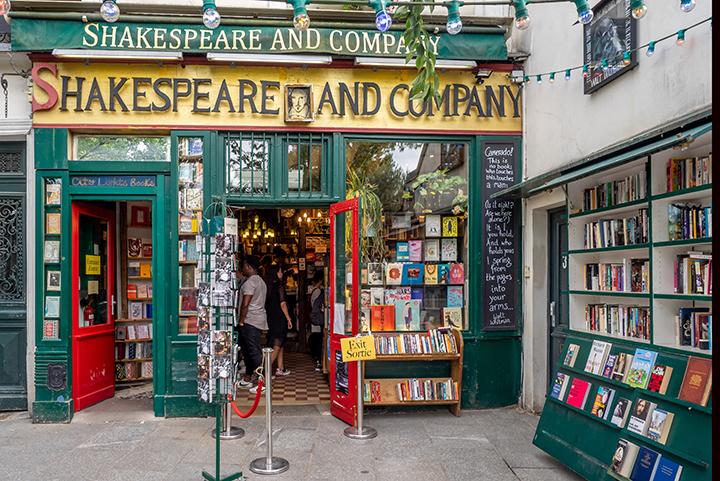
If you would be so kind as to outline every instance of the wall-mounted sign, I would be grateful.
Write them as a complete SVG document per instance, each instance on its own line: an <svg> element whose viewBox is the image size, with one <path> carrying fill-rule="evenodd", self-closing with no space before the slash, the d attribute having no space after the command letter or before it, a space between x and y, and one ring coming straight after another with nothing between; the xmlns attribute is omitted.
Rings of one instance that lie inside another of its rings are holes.
<svg viewBox="0 0 720 481"><path fill-rule="evenodd" d="M638 65L637 54L634 50L637 46L636 33L636 21L631 14L631 0L604 0L593 8L594 17L590 24L584 25L584 63L593 66L588 75L584 80L584 94L590 94ZM625 65L623 61L623 55L625 51L631 51L630 63ZM607 62L607 66L603 68L603 61Z"/></svg>
<svg viewBox="0 0 720 481"><path fill-rule="evenodd" d="M84 23L80 21L31 19L13 17L11 24L13 51L51 51L56 48L76 49L182 51L189 53L225 52L240 53L267 53L272 54L307 53L355 56L405 57L407 51L401 30L382 33L376 30L310 28L305 31L297 30L290 25L276 26L221 26L215 29L208 29L199 24L113 23L100 22ZM455 59L493 61L508 59L503 29L489 30L484 33L465 33L454 36L445 33L430 35L430 46L439 59Z"/></svg>
<svg viewBox="0 0 720 481"><path fill-rule="evenodd" d="M71 177L71 185L87 187L93 186L102 187L156 187L156 180L155 176L149 175L144 175L116 176L110 175L108 176L75 176Z"/></svg>
<svg viewBox="0 0 720 481"><path fill-rule="evenodd" d="M376 353L374 341L374 337L370 334L365 336L351 337L341 338L342 361L345 362L359 361L374 360L376 357Z"/></svg>
<svg viewBox="0 0 720 481"><path fill-rule="evenodd" d="M394 70L258 67L237 68L226 66L193 65L179 66L134 65L130 75L124 65L99 64L89 67L81 63L37 64L33 68L33 126L125 127L129 125L151 128L296 128L298 119L304 128L343 131L396 131L401 130L482 133L520 133L521 100L519 86L510 82L505 72L497 72L478 86L472 71L441 71L440 98L427 102L409 100L409 90L416 73L413 69ZM285 110L295 108L293 102L297 103L298 113Z"/></svg>
<svg viewBox="0 0 720 481"><path fill-rule="evenodd" d="M94 255L85 255L85 275L100 275L101 271L101 257Z"/></svg>

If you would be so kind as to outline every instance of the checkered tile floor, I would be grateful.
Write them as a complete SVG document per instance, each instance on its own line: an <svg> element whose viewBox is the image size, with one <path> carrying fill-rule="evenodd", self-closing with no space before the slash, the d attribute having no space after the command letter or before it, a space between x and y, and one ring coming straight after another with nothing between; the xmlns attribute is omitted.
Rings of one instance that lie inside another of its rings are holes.
<svg viewBox="0 0 720 481"><path fill-rule="evenodd" d="M285 368L291 371L289 376L277 376L272 381L272 400L275 405L323 404L330 402L329 386L322 372L315 371L311 356L303 353L284 352ZM256 396L241 388L238 392L238 397L236 402L238 406L250 406Z"/></svg>

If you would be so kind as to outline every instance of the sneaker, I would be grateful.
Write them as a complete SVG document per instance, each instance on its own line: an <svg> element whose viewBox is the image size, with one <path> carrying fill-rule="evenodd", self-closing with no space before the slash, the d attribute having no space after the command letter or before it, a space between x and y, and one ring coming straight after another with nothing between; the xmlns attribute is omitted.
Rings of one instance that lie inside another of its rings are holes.
<svg viewBox="0 0 720 481"><path fill-rule="evenodd" d="M253 384L251 381L247 381L241 378L238 383L240 387L244 388L248 388L254 385Z"/></svg>
<svg viewBox="0 0 720 481"><path fill-rule="evenodd" d="M314 369L316 371L321 371L321 366L320 362L315 362Z"/></svg>
<svg viewBox="0 0 720 481"><path fill-rule="evenodd" d="M276 376L287 376L289 375L291 371L286 369L282 370L279 368L278 367L275 373Z"/></svg>
<svg viewBox="0 0 720 481"><path fill-rule="evenodd" d="M258 386L256 385L249 389L249 392L252 394L256 394L258 389ZM265 392L265 388L263 386L261 394Z"/></svg>

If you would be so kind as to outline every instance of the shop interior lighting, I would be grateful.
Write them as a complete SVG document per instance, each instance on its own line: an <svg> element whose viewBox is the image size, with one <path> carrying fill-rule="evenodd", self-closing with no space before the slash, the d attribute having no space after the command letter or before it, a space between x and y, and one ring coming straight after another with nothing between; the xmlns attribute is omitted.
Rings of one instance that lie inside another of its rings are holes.
<svg viewBox="0 0 720 481"><path fill-rule="evenodd" d="M310 3L310 0L286 0L293 8L293 24L296 29L303 31L308 29L310 25L310 20L309 16L307 12L306 5Z"/></svg>
<svg viewBox="0 0 720 481"><path fill-rule="evenodd" d="M375 20L376 28L381 32L385 32L390 29L392 22L392 18L390 14L387 9L392 0L369 0L368 3L369 6L374 9L375 13Z"/></svg>
<svg viewBox="0 0 720 481"><path fill-rule="evenodd" d="M592 20L594 18L594 14L592 10L589 6L586 0L574 0L576 7L578 15L578 21L583 24L589 24Z"/></svg>
<svg viewBox="0 0 720 481"><path fill-rule="evenodd" d="M119 19L120 15L120 9L115 0L106 0L101 4L100 11L101 16L104 20L111 23L115 22Z"/></svg>
<svg viewBox="0 0 720 481"><path fill-rule="evenodd" d="M645 16L647 12L647 7L645 4L644 0L631 0L631 14L634 19L639 19Z"/></svg>
<svg viewBox="0 0 720 481"><path fill-rule="evenodd" d="M274 54L259 54L237 53L207 53L207 60L213 62L240 63L265 64L316 64L314 65L329 64L332 62L332 57L328 55L296 55Z"/></svg>
<svg viewBox="0 0 720 481"><path fill-rule="evenodd" d="M404 58L370 57L356 57L354 63L357 66L380 67L405 68L416 69L414 62L406 63ZM472 61L456 60L442 60L438 59L435 64L436 69L465 70L471 70L477 66L476 62Z"/></svg>
<svg viewBox="0 0 720 481"><path fill-rule="evenodd" d="M680 8L683 12L687 13L693 10L696 4L695 0L681 0L680 3Z"/></svg>
<svg viewBox="0 0 720 481"><path fill-rule="evenodd" d="M446 25L446 29L447 33L451 35L455 35L461 32L463 26L460 15L460 6L464 3L457 0L452 0L448 3L447 8L448 16Z"/></svg>
<svg viewBox="0 0 720 481"><path fill-rule="evenodd" d="M214 29L220 25L221 21L221 17L216 7L214 0L203 0L203 23L207 28Z"/></svg>
<svg viewBox="0 0 720 481"><path fill-rule="evenodd" d="M94 50L72 49L54 49L52 53L57 58L87 59L136 60L178 61L183 59L183 52L147 51L109 50Z"/></svg>
<svg viewBox="0 0 720 481"><path fill-rule="evenodd" d="M515 27L521 30L525 30L529 27L530 23L530 19L528 11L526 5L525 0L514 0L513 4L515 12Z"/></svg>

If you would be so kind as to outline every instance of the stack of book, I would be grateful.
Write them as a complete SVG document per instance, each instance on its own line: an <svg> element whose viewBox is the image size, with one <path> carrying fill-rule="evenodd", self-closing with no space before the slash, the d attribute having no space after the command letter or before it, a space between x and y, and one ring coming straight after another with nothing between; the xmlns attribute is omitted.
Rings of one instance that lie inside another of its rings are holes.
<svg viewBox="0 0 720 481"><path fill-rule="evenodd" d="M583 195L583 210L585 211L608 207L645 198L647 193L647 183L645 170L644 169L639 172L623 179L604 183L591 188L585 189Z"/></svg>
<svg viewBox="0 0 720 481"><path fill-rule="evenodd" d="M585 307L585 321L588 330L646 340L649 340L650 320L650 312L649 307L632 305L590 304Z"/></svg>
<svg viewBox="0 0 720 481"><path fill-rule="evenodd" d="M595 291L622 292L647 292L649 287L649 259L631 259L628 263L628 259L623 259L623 263L590 263L585 265L584 269L585 289ZM630 279L628 279L628 271L630 274Z"/></svg>
<svg viewBox="0 0 720 481"><path fill-rule="evenodd" d="M451 378L444 381L437 381L412 378L396 384L396 393L399 401L423 401L446 400L459 400L457 381L456 383Z"/></svg>
<svg viewBox="0 0 720 481"><path fill-rule="evenodd" d="M425 333L421 333L389 335L375 335L375 341L376 353L385 355L398 354L424 354L447 353L457 353L458 351L454 336L447 330L433 329Z"/></svg>
<svg viewBox="0 0 720 481"><path fill-rule="evenodd" d="M648 217L646 208L639 209L638 215L625 218L615 219L600 219L596 221L585 224L584 233L584 245L586 249L590 249L611 247L640 244L647 242L648 234Z"/></svg>
<svg viewBox="0 0 720 481"><path fill-rule="evenodd" d="M667 164L667 191L671 192L703 185L708 184L712 182L712 163L711 165L712 154L710 153L706 156L682 159L670 159Z"/></svg>
<svg viewBox="0 0 720 481"><path fill-rule="evenodd" d="M677 240L696 239L710 237L712 234L712 206L707 206L680 204L670 204L668 207L668 238L672 241Z"/></svg>
<svg viewBox="0 0 720 481"><path fill-rule="evenodd" d="M611 462L611 470L624 478L635 480L660 481L678 481L681 477L683 466L653 450L644 446L639 446L620 437Z"/></svg>
<svg viewBox="0 0 720 481"><path fill-rule="evenodd" d="M676 344L680 346L687 346L699 349L708 350L712 350L712 314L709 308L689 308L681 307L675 317L675 326Z"/></svg>
<svg viewBox="0 0 720 481"><path fill-rule="evenodd" d="M682 294L691 294L712 295L712 254L702 252L692 251L685 254L681 254L676 257L674 264L674 292Z"/></svg>

